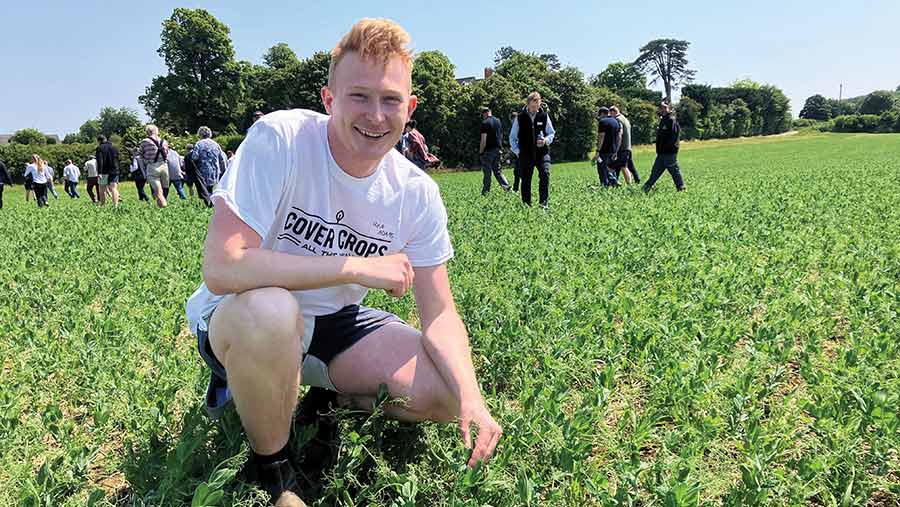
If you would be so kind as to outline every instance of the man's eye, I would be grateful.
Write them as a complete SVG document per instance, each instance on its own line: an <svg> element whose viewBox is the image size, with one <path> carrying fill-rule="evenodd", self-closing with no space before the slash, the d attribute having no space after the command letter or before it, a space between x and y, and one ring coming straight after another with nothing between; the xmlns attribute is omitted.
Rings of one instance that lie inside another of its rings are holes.
<svg viewBox="0 0 900 507"><path fill-rule="evenodd" d="M391 105L397 105L401 104L402 101L398 98L394 97L390 97L385 99L384 98L384 102Z"/></svg>
<svg viewBox="0 0 900 507"><path fill-rule="evenodd" d="M350 96L353 100L360 101L364 101L368 98L365 95L356 93L355 94L351 94Z"/></svg>

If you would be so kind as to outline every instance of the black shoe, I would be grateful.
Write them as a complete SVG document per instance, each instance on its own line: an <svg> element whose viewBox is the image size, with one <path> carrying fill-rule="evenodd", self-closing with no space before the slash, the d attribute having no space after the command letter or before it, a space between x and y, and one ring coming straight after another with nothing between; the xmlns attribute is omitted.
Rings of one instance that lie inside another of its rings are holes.
<svg viewBox="0 0 900 507"><path fill-rule="evenodd" d="M307 505L295 492L299 490L294 468L287 459L268 464L251 463L248 473L248 480L270 495L270 504L278 507L307 507Z"/></svg>
<svg viewBox="0 0 900 507"><path fill-rule="evenodd" d="M318 493L322 480L329 469L333 468L336 458L336 452L339 445L339 430L336 418L331 412L337 405L337 393L329 390L317 387L311 387L300 403L295 416L295 423L305 427L314 426L315 433L297 452L299 458L297 462L302 479L302 487L304 492L314 495Z"/></svg>

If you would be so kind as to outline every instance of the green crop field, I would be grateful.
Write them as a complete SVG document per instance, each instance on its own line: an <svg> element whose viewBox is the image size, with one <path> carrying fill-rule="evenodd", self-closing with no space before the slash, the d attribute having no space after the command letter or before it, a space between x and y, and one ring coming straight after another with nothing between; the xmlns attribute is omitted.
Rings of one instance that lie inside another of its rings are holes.
<svg viewBox="0 0 900 507"><path fill-rule="evenodd" d="M456 300L472 340L476 365L488 402L505 432L493 462L471 472L462 467L466 453L454 425L396 423L376 414L338 413L337 458L309 502L317 505L464 506L899 505L900 488L900 135L822 135L686 144L680 158L689 192L678 194L665 174L649 196L634 189L596 190L596 170L586 162L554 165L550 211L523 208L514 194L480 195L480 173L437 174L447 207L456 255L450 266ZM203 414L202 399L208 374L185 327L184 302L200 281L201 252L209 211L180 201L161 211L138 201L128 181L122 209L90 207L82 185L80 202L61 195L48 210L25 204L21 186L6 189L0 227L0 505L48 506L103 505L256 505L263 498L236 474L248 453L236 414L214 423ZM416 322L412 297L396 300L374 291L367 301ZM642 177L648 178L652 152L635 155ZM295 426L296 454L313 429Z"/></svg>

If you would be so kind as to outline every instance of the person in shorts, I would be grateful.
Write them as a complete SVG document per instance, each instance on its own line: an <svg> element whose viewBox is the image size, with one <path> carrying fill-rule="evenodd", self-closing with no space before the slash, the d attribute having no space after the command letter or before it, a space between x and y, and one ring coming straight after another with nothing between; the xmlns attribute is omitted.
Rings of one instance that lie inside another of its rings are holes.
<svg viewBox="0 0 900 507"><path fill-rule="evenodd" d="M185 304L190 329L197 335L200 354L212 371L207 406L215 415L232 399L252 449L250 476L280 505L305 505L296 494L297 481L288 449L299 384L314 386L307 395L328 395L349 406L370 410L383 385L392 396L406 401L385 405L387 415L408 421L457 421L464 443L472 448L469 467L491 457L502 431L487 409L473 366L468 336L453 301L446 263L454 256L447 227L448 218L436 182L393 149L418 100L411 93L411 56L408 33L392 21L365 19L354 25L333 50L328 83L320 92L328 116L302 109L271 112L254 124L239 148L233 164L212 194L214 208L204 248L203 283ZM367 289L382 289L399 299L413 288L421 331L391 313L361 305ZM472 426L479 429L473 446Z"/></svg>
<svg viewBox="0 0 900 507"><path fill-rule="evenodd" d="M118 207L119 201L118 182L119 180L118 151L107 139L103 134L97 137L98 142L98 146L95 151L95 158L97 162L98 179L99 187L99 203L101 206L105 204L107 195L112 199L114 205Z"/></svg>
<svg viewBox="0 0 900 507"><path fill-rule="evenodd" d="M631 140L631 126L630 121L623 113L622 115L617 105L610 107L610 116L618 121L621 128L621 142L615 159L610 166L614 171L618 180L620 174L622 174L627 184L636 183L640 183L640 178L637 170L633 162L633 158Z"/></svg>
<svg viewBox="0 0 900 507"><path fill-rule="evenodd" d="M160 138L158 127L149 123L145 128L147 137L140 142L139 163L143 168L143 172L150 186L152 194L159 208L167 207L167 200L162 189L168 189L170 182L167 160L168 154L168 142Z"/></svg>

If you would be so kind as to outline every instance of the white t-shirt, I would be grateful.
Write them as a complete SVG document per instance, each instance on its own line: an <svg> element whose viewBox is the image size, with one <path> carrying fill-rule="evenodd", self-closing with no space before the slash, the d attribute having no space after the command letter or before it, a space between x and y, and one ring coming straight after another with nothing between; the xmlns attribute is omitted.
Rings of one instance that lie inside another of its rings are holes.
<svg viewBox="0 0 900 507"><path fill-rule="evenodd" d="M88 178L94 177L98 177L96 159L92 158L85 162L85 168Z"/></svg>
<svg viewBox="0 0 900 507"><path fill-rule="evenodd" d="M29 164L26 169L25 174L26 178L30 174L33 178L33 182L37 184L46 184L48 180L48 177L50 174L47 167L45 167L43 173L39 171L35 164Z"/></svg>
<svg viewBox="0 0 900 507"><path fill-rule="evenodd" d="M79 181L80 171L74 164L70 164L64 167L64 178L69 181L77 183Z"/></svg>
<svg viewBox="0 0 900 507"><path fill-rule="evenodd" d="M446 262L454 256L447 225L447 215L436 182L392 148L371 175L361 179L348 175L334 161L327 139L328 116L299 109L271 113L255 123L239 148L230 169L224 175L212 197L224 203L262 238L261 248L302 256L368 256L406 253L413 267L437 266ZM293 292L305 317L329 314L349 305L360 304L368 290L355 283L326 288ZM192 331L196 333L198 322L209 314L223 297L212 294L203 283L186 303L187 320Z"/></svg>

